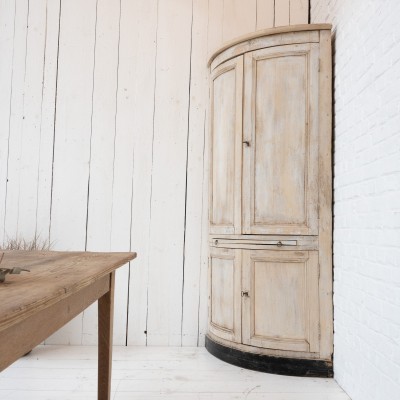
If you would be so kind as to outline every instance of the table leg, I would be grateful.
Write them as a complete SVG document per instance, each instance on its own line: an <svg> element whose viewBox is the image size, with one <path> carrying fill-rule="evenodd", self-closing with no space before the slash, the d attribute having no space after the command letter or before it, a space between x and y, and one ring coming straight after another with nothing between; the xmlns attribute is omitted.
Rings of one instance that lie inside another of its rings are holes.
<svg viewBox="0 0 400 400"><path fill-rule="evenodd" d="M110 400L111 386L112 352L113 336L113 323L114 301L115 272L110 273L110 290L98 300L98 400Z"/></svg>

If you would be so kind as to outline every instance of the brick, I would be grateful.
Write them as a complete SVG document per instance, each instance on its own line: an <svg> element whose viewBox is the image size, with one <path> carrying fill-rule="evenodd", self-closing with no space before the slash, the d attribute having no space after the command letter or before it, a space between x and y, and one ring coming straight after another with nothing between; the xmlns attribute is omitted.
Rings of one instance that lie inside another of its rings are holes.
<svg viewBox="0 0 400 400"><path fill-rule="evenodd" d="M393 0L382 1L311 0L311 23L329 22L333 24L335 64L334 69L334 250L334 287L335 347L334 362L335 378L353 400L391 400L400 399L400 25L398 21L400 13L400 2Z"/></svg>

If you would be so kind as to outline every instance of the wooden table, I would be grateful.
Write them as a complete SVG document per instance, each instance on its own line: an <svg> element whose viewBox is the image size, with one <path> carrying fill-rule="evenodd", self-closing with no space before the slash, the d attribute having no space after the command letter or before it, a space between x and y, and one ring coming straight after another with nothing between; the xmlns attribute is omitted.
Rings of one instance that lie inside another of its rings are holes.
<svg viewBox="0 0 400 400"><path fill-rule="evenodd" d="M98 400L110 400L112 349L112 336L115 270L136 257L136 253L100 253L78 252L5 251L1 267L6 268L21 267L31 270L20 275L7 275L5 283L0 283L0 372L44 340L84 310L98 299Z"/></svg>

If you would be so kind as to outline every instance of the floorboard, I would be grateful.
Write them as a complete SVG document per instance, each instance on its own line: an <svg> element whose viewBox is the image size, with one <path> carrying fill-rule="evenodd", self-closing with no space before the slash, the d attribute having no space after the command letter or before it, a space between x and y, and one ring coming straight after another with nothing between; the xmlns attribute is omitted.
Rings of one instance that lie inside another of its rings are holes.
<svg viewBox="0 0 400 400"><path fill-rule="evenodd" d="M291 377L267 374L243 369L223 362L209 354L204 348L184 347L131 347L114 347L113 365L112 400L159 399L190 400L257 400L261 399L276 400L351 400L333 379ZM37 347L28 355L22 358L0 374L0 399L5 400L95 400L97 384L97 348L93 346L53 346L47 345Z"/></svg>

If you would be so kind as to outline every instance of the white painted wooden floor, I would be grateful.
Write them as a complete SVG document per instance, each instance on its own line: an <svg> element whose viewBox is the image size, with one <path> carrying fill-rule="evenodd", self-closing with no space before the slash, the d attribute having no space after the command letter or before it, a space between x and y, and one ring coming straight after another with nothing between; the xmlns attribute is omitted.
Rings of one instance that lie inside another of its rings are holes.
<svg viewBox="0 0 400 400"><path fill-rule="evenodd" d="M205 348L171 347L114 347L112 400L128 400L141 399L214 400L242 399L255 400L263 399L272 400L350 400L333 379L288 377L261 373L242 369L223 362L208 354ZM92 346L39 346L0 374L0 400L97 400L96 390L97 386L97 348Z"/></svg>

